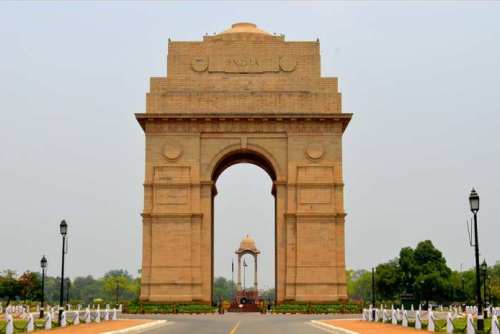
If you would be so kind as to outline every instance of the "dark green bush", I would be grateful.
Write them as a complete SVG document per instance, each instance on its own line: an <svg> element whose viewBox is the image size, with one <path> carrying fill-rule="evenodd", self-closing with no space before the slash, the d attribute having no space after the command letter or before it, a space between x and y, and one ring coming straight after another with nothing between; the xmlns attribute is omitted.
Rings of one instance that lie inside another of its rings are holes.
<svg viewBox="0 0 500 334"><path fill-rule="evenodd" d="M349 303L340 302L336 303L324 303L319 304L305 303L287 303L275 305L272 310L273 313L307 313L318 314L341 313L361 313L362 309L362 305L355 303Z"/></svg>
<svg viewBox="0 0 500 334"><path fill-rule="evenodd" d="M215 312L213 307L207 304L195 304L191 303L179 304L170 304L148 303L132 302L124 306L124 313L137 314L139 313L154 314L185 313L211 313Z"/></svg>

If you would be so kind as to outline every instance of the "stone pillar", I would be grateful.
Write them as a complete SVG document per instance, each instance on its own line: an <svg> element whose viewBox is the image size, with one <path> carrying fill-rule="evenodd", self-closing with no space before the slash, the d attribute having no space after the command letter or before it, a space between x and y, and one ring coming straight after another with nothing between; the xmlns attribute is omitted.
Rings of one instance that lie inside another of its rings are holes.
<svg viewBox="0 0 500 334"><path fill-rule="evenodd" d="M239 292L242 288L241 281L241 254L238 254L238 263L237 280L237 289Z"/></svg>
<svg viewBox="0 0 500 334"><path fill-rule="evenodd" d="M254 283L255 291L258 291L258 271L257 258L257 254L254 254L255 271L254 272Z"/></svg>

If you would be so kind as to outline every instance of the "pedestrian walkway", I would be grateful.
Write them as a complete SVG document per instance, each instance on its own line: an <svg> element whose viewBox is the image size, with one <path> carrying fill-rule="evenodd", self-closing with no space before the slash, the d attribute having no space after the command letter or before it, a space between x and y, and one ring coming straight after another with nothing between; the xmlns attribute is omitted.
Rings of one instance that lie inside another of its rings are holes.
<svg viewBox="0 0 500 334"><path fill-rule="evenodd" d="M358 320L326 320L322 322L361 334L405 334L409 334L418 332L422 333L422 331L418 331L413 328L407 328L400 326L388 324L376 323Z"/></svg>
<svg viewBox="0 0 500 334"><path fill-rule="evenodd" d="M81 324L73 326L69 326L64 328L55 328L50 330L42 331L37 331L37 333L70 334L98 334L107 332L115 330L119 330L144 324L152 322L151 320L127 319L122 319L114 321L106 321L98 323L85 324Z"/></svg>

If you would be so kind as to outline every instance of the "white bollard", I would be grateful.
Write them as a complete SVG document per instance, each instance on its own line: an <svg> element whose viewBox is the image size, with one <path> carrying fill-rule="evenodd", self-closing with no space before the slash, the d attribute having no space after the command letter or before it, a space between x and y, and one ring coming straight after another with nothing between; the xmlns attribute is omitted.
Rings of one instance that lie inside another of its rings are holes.
<svg viewBox="0 0 500 334"><path fill-rule="evenodd" d="M112 316L112 320L117 320L117 311L115 307L113 310Z"/></svg>
<svg viewBox="0 0 500 334"><path fill-rule="evenodd" d="M374 320L373 317L373 311L372 306L371 304L368 310L369 314L368 312L368 319L370 322Z"/></svg>
<svg viewBox="0 0 500 334"><path fill-rule="evenodd" d="M85 323L91 323L91 317L90 308L87 308L85 312Z"/></svg>
<svg viewBox="0 0 500 334"><path fill-rule="evenodd" d="M27 332L33 332L34 330L34 319L33 314L29 313L28 312L27 320L27 324L26 326Z"/></svg>
<svg viewBox="0 0 500 334"><path fill-rule="evenodd" d="M50 312L48 312L46 317L45 320L44 329L46 330L50 330L52 327L52 313Z"/></svg>
<svg viewBox="0 0 500 334"><path fill-rule="evenodd" d="M493 314L492 319L491 330L491 334L500 334L500 328L498 319L496 314Z"/></svg>
<svg viewBox="0 0 500 334"><path fill-rule="evenodd" d="M124 310L122 309L123 305L121 303L119 306L118 312L122 312Z"/></svg>
<svg viewBox="0 0 500 334"><path fill-rule="evenodd" d="M391 321L393 325L397 325L397 313L395 309L393 308L392 307L391 316Z"/></svg>
<svg viewBox="0 0 500 334"><path fill-rule="evenodd" d="M366 309L363 309L362 312L362 319L363 321L367 321L366 313Z"/></svg>
<svg viewBox="0 0 500 334"><path fill-rule="evenodd" d="M403 313L402 326L404 327L408 327L408 314L406 310L404 310Z"/></svg>
<svg viewBox="0 0 500 334"><path fill-rule="evenodd" d="M385 323L387 322L387 312L384 308L382 311L382 322Z"/></svg>
<svg viewBox="0 0 500 334"><path fill-rule="evenodd" d="M66 315L66 311L64 311L61 313L60 326L60 327L64 327L63 328L67 326Z"/></svg>
<svg viewBox="0 0 500 334"><path fill-rule="evenodd" d="M109 311L107 307L104 312L104 321L108 321L109 319Z"/></svg>
<svg viewBox="0 0 500 334"><path fill-rule="evenodd" d="M5 316L7 324L6 323L5 332L7 334L13 334L14 332L14 322L13 317L11 314L7 313L6 312L6 316Z"/></svg>
<svg viewBox="0 0 500 334"><path fill-rule="evenodd" d="M100 313L99 306L96 311L95 321L96 323L100 323L101 319L100 318Z"/></svg>
<svg viewBox="0 0 500 334"><path fill-rule="evenodd" d="M434 319L435 321L434 315L432 309L429 308L428 313L428 326L427 330L431 332L435 332L435 326Z"/></svg>
<svg viewBox="0 0 500 334"><path fill-rule="evenodd" d="M420 330L422 329L422 325L420 315L420 310L417 310L415 316L415 329Z"/></svg>
<svg viewBox="0 0 500 334"><path fill-rule="evenodd" d="M411 312L412 312L416 311L414 310L414 306L415 305L411 304Z"/></svg>
<svg viewBox="0 0 500 334"><path fill-rule="evenodd" d="M73 325L79 325L80 321L79 311L74 312L75 315L73 319Z"/></svg>
<svg viewBox="0 0 500 334"><path fill-rule="evenodd" d="M454 328L452 320L452 315L449 311L447 314L447 333L453 333Z"/></svg>
<svg viewBox="0 0 500 334"><path fill-rule="evenodd" d="M467 317L467 321L466 332L468 334L475 334L475 331L473 323L473 319L472 314L469 313Z"/></svg>

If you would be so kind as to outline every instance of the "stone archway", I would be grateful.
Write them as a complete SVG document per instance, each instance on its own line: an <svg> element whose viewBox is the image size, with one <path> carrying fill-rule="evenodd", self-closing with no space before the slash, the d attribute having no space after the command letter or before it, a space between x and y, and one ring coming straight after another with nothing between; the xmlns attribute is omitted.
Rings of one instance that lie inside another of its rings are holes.
<svg viewBox="0 0 500 334"><path fill-rule="evenodd" d="M210 302L212 297L213 263L213 198L216 194L215 179L226 167L239 162L251 162L264 168L273 180L273 190L276 200L276 283L277 301L330 301L346 298L344 251L344 223L342 165L342 135L352 115L342 113L337 79L320 77L319 42L286 42L283 35L271 35L251 24L241 23L222 33L205 37L199 42L169 42L167 77L151 78L151 89L147 96L147 112L135 115L146 135L146 160L144 194L141 299L154 302L170 302L189 301Z"/></svg>
<svg viewBox="0 0 500 334"><path fill-rule="evenodd" d="M214 231L215 223L214 219L215 215L214 202L217 192L216 183L219 176L227 169L233 165L241 163L249 163L257 166L261 168L266 172L273 182L273 186L271 192L274 198L274 234L275 238L274 245L275 266L274 271L275 283L275 287L279 286L278 264L282 262L283 254L278 251L277 243L278 243L277 235L278 223L277 217L282 215L277 212L278 205L276 184L280 176L278 165L270 153L259 147L251 145L241 149L241 145L231 145L217 154L209 168L212 172L211 181L213 185L212 190L212 204L211 208L212 228L212 258L211 277L214 278L214 243L215 235ZM239 269L241 264L238 261L238 282L240 277Z"/></svg>

